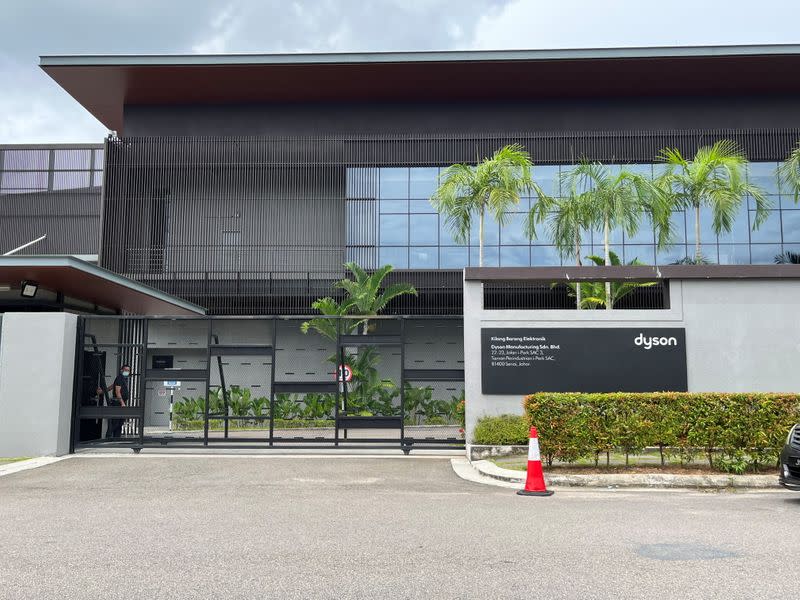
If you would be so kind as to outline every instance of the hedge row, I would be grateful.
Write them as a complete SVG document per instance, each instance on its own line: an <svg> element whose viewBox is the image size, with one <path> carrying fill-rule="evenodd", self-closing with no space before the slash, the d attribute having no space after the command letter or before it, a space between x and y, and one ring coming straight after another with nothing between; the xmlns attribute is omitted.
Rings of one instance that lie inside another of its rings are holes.
<svg viewBox="0 0 800 600"><path fill-rule="evenodd" d="M663 459L665 451L689 461L699 452L704 452L711 465L732 471L743 471L748 464L756 468L776 461L791 426L800 420L800 396L792 394L736 393L615 393L595 394L573 393L537 393L524 398L523 405L527 422L538 428L542 455L550 465L556 459L569 462L618 449L632 455L647 447L660 447Z"/></svg>

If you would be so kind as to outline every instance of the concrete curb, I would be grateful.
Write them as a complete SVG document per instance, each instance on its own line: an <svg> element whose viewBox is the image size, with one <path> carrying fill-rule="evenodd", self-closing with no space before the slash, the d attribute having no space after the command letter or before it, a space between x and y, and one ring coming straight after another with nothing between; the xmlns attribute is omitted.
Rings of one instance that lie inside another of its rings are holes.
<svg viewBox="0 0 800 600"><path fill-rule="evenodd" d="M554 474L544 474L547 486L564 487L603 487L676 488L697 488L720 489L732 488L741 489L774 489L779 487L777 475L687 475L665 474ZM514 484L519 487L524 484L526 474L522 471L504 469L487 460L480 460L470 463L472 468L481 476L501 482Z"/></svg>
<svg viewBox="0 0 800 600"><path fill-rule="evenodd" d="M0 477L44 466L65 460L70 458L74 455L64 455L66 456L54 457L39 457L15 462L0 466Z"/></svg>

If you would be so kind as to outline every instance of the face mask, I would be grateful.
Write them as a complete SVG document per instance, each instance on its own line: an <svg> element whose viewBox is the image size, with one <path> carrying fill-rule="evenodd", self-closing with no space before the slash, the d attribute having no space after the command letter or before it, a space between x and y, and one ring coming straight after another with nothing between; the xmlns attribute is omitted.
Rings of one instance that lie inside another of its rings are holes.
<svg viewBox="0 0 800 600"><path fill-rule="evenodd" d="M122 371L122 375L125 377L128 377L130 375L130 371Z"/></svg>

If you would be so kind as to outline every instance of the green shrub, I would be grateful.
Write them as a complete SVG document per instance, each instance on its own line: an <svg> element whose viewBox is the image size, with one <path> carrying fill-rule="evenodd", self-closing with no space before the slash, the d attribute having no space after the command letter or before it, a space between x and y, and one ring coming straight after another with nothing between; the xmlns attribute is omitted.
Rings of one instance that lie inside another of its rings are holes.
<svg viewBox="0 0 800 600"><path fill-rule="evenodd" d="M800 396L793 394L743 393L661 393L611 393L599 394L577 393L539 393L526 397L523 402L527 425L532 423L539 431L541 453L550 464L555 459L569 462L581 458L596 457L613 449L621 449L625 454L636 453L647 447L658 447L664 457L665 451L680 456L683 461L690 461L699 453L703 453L711 466L730 472L741 472L750 467L756 469L776 461L789 427L800 420Z"/></svg>
<svg viewBox="0 0 800 600"><path fill-rule="evenodd" d="M481 445L520 445L528 443L529 435L529 428L524 417L516 415L501 415L499 416L489 416L481 418L476 425L474 433L474 443Z"/></svg>

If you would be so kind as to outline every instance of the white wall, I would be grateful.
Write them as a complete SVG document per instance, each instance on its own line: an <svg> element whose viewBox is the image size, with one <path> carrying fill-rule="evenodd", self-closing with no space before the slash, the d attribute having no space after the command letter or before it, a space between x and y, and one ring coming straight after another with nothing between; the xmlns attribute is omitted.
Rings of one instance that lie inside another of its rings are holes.
<svg viewBox="0 0 800 600"><path fill-rule="evenodd" d="M527 327L536 328L559 327L685 327L686 333L687 376L689 391L767 391L786 392L800 390L800 370L796 366L800 353L800 320L796 314L800 295L800 280L790 279L771 280L694 279L670 282L670 308L663 310L483 310L482 282L464 281L464 339L467 441L469 442L477 420L484 415L522 414L522 396L482 394L480 333L482 327Z"/></svg>
<svg viewBox="0 0 800 600"><path fill-rule="evenodd" d="M4 313L0 343L0 456L27 456L60 455L68 453L70 440L77 317L67 313Z"/></svg>

